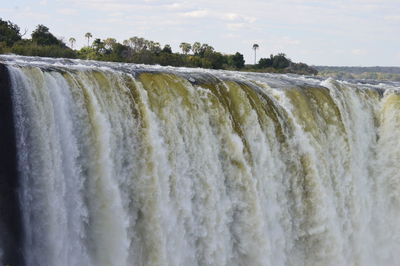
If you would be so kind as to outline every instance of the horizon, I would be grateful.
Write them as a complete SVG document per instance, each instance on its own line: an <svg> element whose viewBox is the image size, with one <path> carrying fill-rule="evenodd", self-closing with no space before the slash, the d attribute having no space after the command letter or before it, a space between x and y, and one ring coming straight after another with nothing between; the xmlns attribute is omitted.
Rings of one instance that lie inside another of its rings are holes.
<svg viewBox="0 0 400 266"><path fill-rule="evenodd" d="M0 9L2 19L11 21L19 26L22 32L28 30L24 38L30 37L30 33L40 24L47 26L54 35L63 39L68 44L68 38L73 37L77 40L75 50L86 45L85 33L90 31L93 35L92 41L96 38L104 39L111 37L120 42L131 37L136 36L159 42L163 45L170 44L174 52L180 52L179 43L184 42L192 43L197 41L211 45L218 51L226 54L243 53L247 64L254 64L253 42L261 46L257 51L257 60L282 52L295 62L302 62L312 66L369 67L400 67L400 52L397 47L400 43L400 16L395 11L400 9L400 4L393 0L353 0L345 2L338 0L321 3L315 0L273 0L267 3L259 0L254 0L243 3L236 1L222 1L214 2L207 0L194 3L180 0L173 1L149 0L132 1L122 0L57 0L53 2L45 0L17 0L12 3L4 3Z"/></svg>

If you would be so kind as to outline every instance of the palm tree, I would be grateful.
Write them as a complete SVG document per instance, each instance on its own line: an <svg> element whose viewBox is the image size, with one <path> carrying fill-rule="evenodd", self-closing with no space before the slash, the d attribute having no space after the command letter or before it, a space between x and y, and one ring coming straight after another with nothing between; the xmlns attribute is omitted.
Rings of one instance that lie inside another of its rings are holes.
<svg viewBox="0 0 400 266"><path fill-rule="evenodd" d="M89 46L89 41L92 36L93 35L89 32L88 31L85 35L85 38L89 39L88 40L88 45L86 46Z"/></svg>
<svg viewBox="0 0 400 266"><path fill-rule="evenodd" d="M72 37L70 39L69 37L70 46L71 44L71 49L73 49L74 44L76 41L76 39Z"/></svg>
<svg viewBox="0 0 400 266"><path fill-rule="evenodd" d="M253 44L253 47L252 47L254 51L254 55L255 53L254 58L254 63L256 66L256 51L259 47L259 45L257 44Z"/></svg>

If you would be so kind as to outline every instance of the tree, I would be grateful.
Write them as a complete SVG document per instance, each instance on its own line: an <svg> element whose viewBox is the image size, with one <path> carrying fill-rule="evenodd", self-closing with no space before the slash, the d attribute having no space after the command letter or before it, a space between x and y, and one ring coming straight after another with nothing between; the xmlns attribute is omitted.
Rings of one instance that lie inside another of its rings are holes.
<svg viewBox="0 0 400 266"><path fill-rule="evenodd" d="M155 54L159 54L161 51L161 46L159 42L150 41L146 40L145 43L146 48L151 52Z"/></svg>
<svg viewBox="0 0 400 266"><path fill-rule="evenodd" d="M197 54L201 56L199 57L206 57L208 55L213 53L214 52L214 48L211 46L207 44L202 44Z"/></svg>
<svg viewBox="0 0 400 266"><path fill-rule="evenodd" d="M92 38L93 37L91 33L89 32L88 31L85 35L85 39L86 37L88 41L87 40L88 44L87 46L89 47L89 42L90 38Z"/></svg>
<svg viewBox="0 0 400 266"><path fill-rule="evenodd" d="M21 36L19 27L15 24L9 21L3 21L0 17L0 43L2 42L6 43L7 46L11 46L16 42L20 40L21 40Z"/></svg>
<svg viewBox="0 0 400 266"><path fill-rule="evenodd" d="M211 67L214 69L222 69L224 64L226 63L226 57L224 57L221 53L208 50L208 52L206 51L204 58L208 60L211 64Z"/></svg>
<svg viewBox="0 0 400 266"><path fill-rule="evenodd" d="M189 53L192 47L191 44L184 42L182 42L179 46L182 50L182 51L186 56Z"/></svg>
<svg viewBox="0 0 400 266"><path fill-rule="evenodd" d="M236 69L240 69L244 67L245 61L243 55L238 52L234 53L236 54L230 56L229 61L229 65L230 65L236 68Z"/></svg>
<svg viewBox="0 0 400 266"><path fill-rule="evenodd" d="M105 46L105 48L110 50L113 49L113 48L117 42L115 38L108 38L104 40L103 41L103 42Z"/></svg>
<svg viewBox="0 0 400 266"><path fill-rule="evenodd" d="M259 45L257 44L253 44L253 47L252 47L254 51L254 63L255 65L257 61L256 60L256 50L259 49Z"/></svg>
<svg viewBox="0 0 400 266"><path fill-rule="evenodd" d="M271 67L272 65L273 59L269 58L261 58L258 63L258 67L260 68L264 68Z"/></svg>
<svg viewBox="0 0 400 266"><path fill-rule="evenodd" d="M45 46L48 45L52 45L65 46L65 44L54 36L54 35L49 32L49 28L41 24L39 24L36 28L31 34L32 40L36 44Z"/></svg>
<svg viewBox="0 0 400 266"><path fill-rule="evenodd" d="M146 42L148 41L143 38L140 38L136 36L130 38L129 39L124 41L123 44L130 47L133 51L134 52L136 53L143 50L145 50L147 49Z"/></svg>
<svg viewBox="0 0 400 266"><path fill-rule="evenodd" d="M274 68L281 69L285 68L289 66L291 62L290 59L286 58L286 55L284 53L280 53L277 55L273 56L272 61L272 65Z"/></svg>
<svg viewBox="0 0 400 266"><path fill-rule="evenodd" d="M70 39L69 37L70 46L71 44L71 49L73 49L74 44L76 41L76 39L72 37Z"/></svg>
<svg viewBox="0 0 400 266"><path fill-rule="evenodd" d="M163 47L162 51L163 53L172 54L172 49L170 45L168 44L167 44Z"/></svg>
<svg viewBox="0 0 400 266"><path fill-rule="evenodd" d="M105 51L105 46L103 42L102 43L101 39L97 38L93 41L92 46L93 48L97 54L103 54L107 51Z"/></svg>
<svg viewBox="0 0 400 266"><path fill-rule="evenodd" d="M198 55L200 51L201 45L201 43L199 42L195 42L194 44L193 42L192 49L193 53L196 55Z"/></svg>

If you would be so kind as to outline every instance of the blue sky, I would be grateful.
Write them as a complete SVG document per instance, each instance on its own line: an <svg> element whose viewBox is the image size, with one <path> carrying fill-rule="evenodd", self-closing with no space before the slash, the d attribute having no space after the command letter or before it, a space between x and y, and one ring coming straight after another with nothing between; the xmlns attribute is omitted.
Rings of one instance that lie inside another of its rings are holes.
<svg viewBox="0 0 400 266"><path fill-rule="evenodd" d="M197 41L210 44L217 50L226 53L233 53L237 51L245 55L246 62L250 63L254 62L252 44L257 42L260 46L256 57L267 57L272 53L284 52L294 61L317 65L400 66L400 0L240 0L199 0L193 1L173 0L45 0L0 0L0 18L11 21L19 25L22 30L27 29L29 35L39 23L46 25L53 34L66 40L72 37L76 38L78 48L86 44L84 34L90 31L95 38L115 37L120 42L130 37L137 36L171 45L174 51L178 51L179 43L183 41L191 43Z"/></svg>

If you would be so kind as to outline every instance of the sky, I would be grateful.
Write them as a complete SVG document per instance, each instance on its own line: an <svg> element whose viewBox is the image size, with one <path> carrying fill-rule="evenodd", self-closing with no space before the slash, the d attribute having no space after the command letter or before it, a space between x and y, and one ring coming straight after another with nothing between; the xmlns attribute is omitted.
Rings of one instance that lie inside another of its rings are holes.
<svg viewBox="0 0 400 266"><path fill-rule="evenodd" d="M84 36L86 32L92 33L93 37L103 39L110 37L116 38L120 42L131 37L136 36L160 42L161 45L170 44L175 52L179 51L179 43L184 42L192 43L197 41L211 45L218 51L228 54L238 52L243 54L247 63L254 63L254 52L251 45L258 43L257 59L281 52L296 62L302 62L313 65L348 66L400 66L400 0L223 0L197 0L193 1L177 0L24 0L0 0L0 18L11 21L20 26L22 33L27 29L26 38L40 24L47 26L54 35L67 41L71 36L76 39L76 47L83 47L87 41Z"/></svg>

